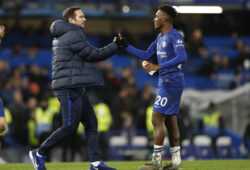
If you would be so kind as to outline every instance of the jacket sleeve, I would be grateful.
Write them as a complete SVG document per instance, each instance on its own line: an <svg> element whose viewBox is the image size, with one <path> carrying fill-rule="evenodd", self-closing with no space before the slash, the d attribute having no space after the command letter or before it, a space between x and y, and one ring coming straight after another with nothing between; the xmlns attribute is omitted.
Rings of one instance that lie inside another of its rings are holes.
<svg viewBox="0 0 250 170"><path fill-rule="evenodd" d="M115 54L118 50L118 46L114 43L110 43L110 44L102 48L97 48L93 46L88 42L83 34L76 31L72 31L71 33L70 40L70 46L69 44L71 51L72 51L77 54L85 60L89 62L96 62L104 60L110 57Z"/></svg>

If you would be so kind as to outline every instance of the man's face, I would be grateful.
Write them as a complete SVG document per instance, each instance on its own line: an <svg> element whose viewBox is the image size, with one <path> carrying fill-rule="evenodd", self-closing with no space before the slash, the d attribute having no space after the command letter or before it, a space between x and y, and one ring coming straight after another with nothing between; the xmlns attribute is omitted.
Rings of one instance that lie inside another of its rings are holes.
<svg viewBox="0 0 250 170"><path fill-rule="evenodd" d="M83 13L82 10L76 10L75 13L75 18L69 18L69 22L77 25L80 27L84 28L85 27L84 23L85 25L86 19L87 18L85 18Z"/></svg>
<svg viewBox="0 0 250 170"><path fill-rule="evenodd" d="M153 21L154 21L154 25L155 29L161 29L159 28L163 27L164 23L166 23L167 20L168 22L168 18L166 14L160 10L159 9L156 13L156 15Z"/></svg>

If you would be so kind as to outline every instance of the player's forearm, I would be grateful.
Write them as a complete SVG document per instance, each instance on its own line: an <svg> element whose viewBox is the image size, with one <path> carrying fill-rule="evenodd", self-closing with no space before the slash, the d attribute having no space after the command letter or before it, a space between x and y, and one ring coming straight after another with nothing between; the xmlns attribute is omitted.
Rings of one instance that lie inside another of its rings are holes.
<svg viewBox="0 0 250 170"><path fill-rule="evenodd" d="M139 58L144 59L142 60L146 60L150 58L151 56L151 54L149 52L138 49L130 45L125 49L125 50L130 53L138 57Z"/></svg>
<svg viewBox="0 0 250 170"><path fill-rule="evenodd" d="M185 63L187 61L187 57L185 51L184 51L180 53L176 56L176 57L169 61L161 64L160 65L161 68L168 68L173 66L177 66L177 65Z"/></svg>

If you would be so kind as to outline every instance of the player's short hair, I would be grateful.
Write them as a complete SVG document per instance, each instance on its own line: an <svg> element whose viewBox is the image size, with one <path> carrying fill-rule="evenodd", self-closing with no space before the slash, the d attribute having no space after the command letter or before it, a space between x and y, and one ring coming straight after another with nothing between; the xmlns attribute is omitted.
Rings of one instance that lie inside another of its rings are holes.
<svg viewBox="0 0 250 170"><path fill-rule="evenodd" d="M66 8L63 12L63 20L67 22L68 22L69 18L75 18L76 17L75 12L76 10L80 10L81 8L77 6L74 6Z"/></svg>
<svg viewBox="0 0 250 170"><path fill-rule="evenodd" d="M171 6L167 4L163 4L159 6L159 9L165 13L170 16L170 20L172 23L177 16L177 12L176 9Z"/></svg>

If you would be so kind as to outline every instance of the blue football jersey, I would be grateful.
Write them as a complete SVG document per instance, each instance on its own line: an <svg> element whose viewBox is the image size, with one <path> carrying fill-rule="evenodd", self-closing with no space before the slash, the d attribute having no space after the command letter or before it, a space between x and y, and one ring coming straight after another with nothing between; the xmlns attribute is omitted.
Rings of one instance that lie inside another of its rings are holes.
<svg viewBox="0 0 250 170"><path fill-rule="evenodd" d="M158 63L162 68L159 71L159 75L160 77L165 75L169 73L179 72L183 71L181 69L181 63L180 65L177 61L177 64L172 63L172 64L173 65L167 64L172 62L175 60L186 60L186 53L184 47L184 42L183 38L179 32L175 29L173 27L167 34L163 35L160 33L157 38L157 44L156 51ZM176 59L177 55L180 58Z"/></svg>

